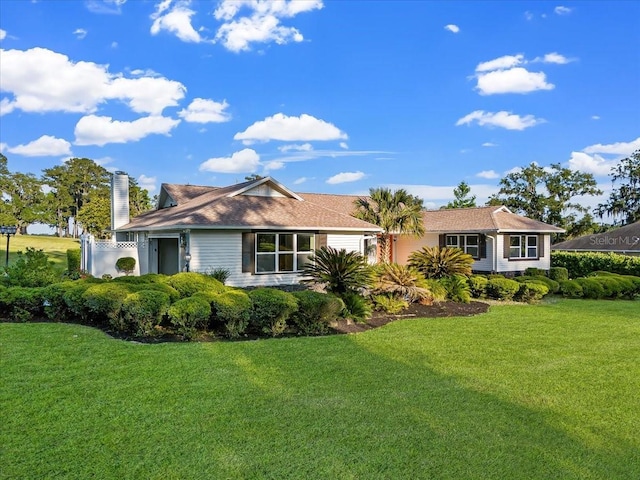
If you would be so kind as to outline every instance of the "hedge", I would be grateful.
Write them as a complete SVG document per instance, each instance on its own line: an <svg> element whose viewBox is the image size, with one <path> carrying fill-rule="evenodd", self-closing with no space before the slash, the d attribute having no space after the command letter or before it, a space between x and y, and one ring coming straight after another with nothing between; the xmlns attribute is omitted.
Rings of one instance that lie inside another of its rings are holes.
<svg viewBox="0 0 640 480"><path fill-rule="evenodd" d="M494 277L489 278L486 289L487 295L491 298L502 300L511 300L520 289L520 284L516 281L502 277Z"/></svg>
<svg viewBox="0 0 640 480"><path fill-rule="evenodd" d="M168 308L168 316L177 333L183 336L187 340L194 338L197 333L197 330L205 328L209 320L211 313L211 308L208 302L201 298L184 298L177 301Z"/></svg>
<svg viewBox="0 0 640 480"><path fill-rule="evenodd" d="M551 251L551 263L552 267L563 267L567 269L570 278L575 278L584 277L595 271L606 271L623 275L627 275L640 276L640 256L630 256L613 253Z"/></svg>
<svg viewBox="0 0 640 480"><path fill-rule="evenodd" d="M230 290L214 296L211 301L212 311L214 318L221 322L225 330L225 334L230 338L236 338L245 332L249 323L252 309L252 301L250 297L246 292L239 290Z"/></svg>
<svg viewBox="0 0 640 480"><path fill-rule="evenodd" d="M298 309L297 299L290 293L271 288L259 288L248 293L253 305L250 317L250 325L256 332L265 333L275 336L282 334L286 327L286 322L290 315Z"/></svg>
<svg viewBox="0 0 640 480"><path fill-rule="evenodd" d="M155 332L155 327L160 324L170 305L170 297L165 293L153 290L142 290L131 294L125 297L121 307L120 324L122 332L131 333L137 336L152 336Z"/></svg>
<svg viewBox="0 0 640 480"><path fill-rule="evenodd" d="M312 291L298 291L291 294L297 299L298 309L291 314L290 321L297 329L299 333L306 335L326 334L329 330L329 323L337 319L344 307L344 302L339 298L333 295Z"/></svg>
<svg viewBox="0 0 640 480"><path fill-rule="evenodd" d="M212 277L202 274L194 272L181 272L165 278L164 282L176 289L179 293L181 298L187 298L200 291L210 290L219 293L225 292L226 288L221 282Z"/></svg>

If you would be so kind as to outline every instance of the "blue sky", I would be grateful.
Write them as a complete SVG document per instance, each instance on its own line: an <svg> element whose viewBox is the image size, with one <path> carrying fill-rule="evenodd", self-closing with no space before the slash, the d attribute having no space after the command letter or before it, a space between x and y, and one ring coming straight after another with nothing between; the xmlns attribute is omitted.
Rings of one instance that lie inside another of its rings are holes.
<svg viewBox="0 0 640 480"><path fill-rule="evenodd" d="M154 195L162 182L226 186L254 173L272 176L297 191L361 194L376 186L403 187L425 199L426 206L437 207L451 199L453 188L464 179L481 202L497 190L498 181L508 170L534 162L544 166L556 163L593 174L605 190L611 189L607 174L614 163L640 147L640 1L547 2L307 1L241 1L131 0L45 1L3 0L0 4L0 145L12 171L37 173L72 156L92 158L110 170L125 170Z"/></svg>

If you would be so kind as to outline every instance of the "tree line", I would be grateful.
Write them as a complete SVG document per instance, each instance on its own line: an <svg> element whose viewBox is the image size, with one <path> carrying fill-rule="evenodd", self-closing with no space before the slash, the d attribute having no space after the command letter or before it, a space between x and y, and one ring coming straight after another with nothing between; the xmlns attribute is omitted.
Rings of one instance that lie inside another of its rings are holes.
<svg viewBox="0 0 640 480"><path fill-rule="evenodd" d="M591 211L579 201L582 197L602 194L592 174L572 170L559 164L543 167L533 163L507 174L499 181L499 192L489 198L487 205L504 205L514 212L565 229L567 233L556 237L555 241L605 230L613 226L595 222L595 217L602 219L607 216L613 219L613 225L623 225L640 221L640 149L614 166L610 175L613 187L608 199ZM43 170L42 176L8 171L6 156L0 154L0 187L2 194L0 205L0 224L15 225L23 235L30 224L41 223L54 227L57 235L77 238L81 230L103 238L107 236L110 225L110 173L91 159L74 157L61 165ZM417 219L423 206L422 200L402 190L394 192L380 188L371 190L370 200L364 199L358 206L357 217L385 227L385 231L408 231L420 223ZM141 189L135 180L130 177L130 206L132 217L152 208L152 202L146 189ZM454 190L454 200L441 208L467 208L476 206L476 197L470 195L470 187L464 180ZM252 175L246 179L260 178Z"/></svg>
<svg viewBox="0 0 640 480"><path fill-rule="evenodd" d="M111 220L110 207L110 185L111 173L91 159L83 158L72 158L60 165L44 169L40 177L30 173L11 172L8 168L6 155L0 154L0 190L2 194L0 205L0 224L16 226L20 234L26 234L28 226L37 223L45 224L53 228L57 236L77 238L81 232L90 233L100 238L108 237ZM147 190L141 188L133 178L129 177L130 210L133 217L152 208L152 201Z"/></svg>

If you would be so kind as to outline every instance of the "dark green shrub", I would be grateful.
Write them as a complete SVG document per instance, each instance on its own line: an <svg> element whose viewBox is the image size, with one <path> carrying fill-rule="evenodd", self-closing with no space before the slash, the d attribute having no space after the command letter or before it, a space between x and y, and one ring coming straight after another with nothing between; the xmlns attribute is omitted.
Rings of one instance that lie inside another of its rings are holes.
<svg viewBox="0 0 640 480"><path fill-rule="evenodd" d="M374 310L383 312L394 315L399 314L409 306L409 303L405 300L389 294L378 294L371 297L373 304Z"/></svg>
<svg viewBox="0 0 640 480"><path fill-rule="evenodd" d="M486 298L486 288L489 280L485 277L480 275L472 275L467 280L470 289L470 293L473 298Z"/></svg>
<svg viewBox="0 0 640 480"><path fill-rule="evenodd" d="M380 264L374 271L374 278L373 291L374 295L385 295L404 300L407 302L419 302L431 303L433 298L422 274L416 269L406 266L393 263Z"/></svg>
<svg viewBox="0 0 640 480"><path fill-rule="evenodd" d="M84 303L84 307L89 313L91 323L98 324L105 323L109 323L117 327L119 324L120 311L124 300L130 292L126 285L109 282L92 285L82 294L82 300Z"/></svg>
<svg viewBox="0 0 640 480"><path fill-rule="evenodd" d="M89 322L91 317L90 312L87 307L85 302L83 296L87 289L99 283L95 283L95 279L86 279L84 280L78 280L70 282L64 282L68 284L62 293L64 302L67 308L67 313L63 316L67 320L73 320L81 322Z"/></svg>
<svg viewBox="0 0 640 480"><path fill-rule="evenodd" d="M205 328L209 320L211 313L211 308L208 302L201 298L183 298L177 301L168 308L168 316L177 333L183 336L186 340L190 340L196 336L198 329Z"/></svg>
<svg viewBox="0 0 640 480"><path fill-rule="evenodd" d="M372 271L366 260L360 253L343 249L338 250L331 247L322 247L315 251L303 268L303 275L310 277L308 282L319 284L324 286L327 292L336 294L340 296L348 292L354 292L370 287L372 282Z"/></svg>
<svg viewBox="0 0 640 480"><path fill-rule="evenodd" d="M462 275L451 275L451 276L440 279L447 292L447 298L455 302L464 303L470 303L471 297L469 284L467 282L467 278Z"/></svg>
<svg viewBox="0 0 640 480"><path fill-rule="evenodd" d="M112 325L122 328L123 333L131 333L137 336L152 336L155 332L155 327L160 324L170 305L170 301L169 296L165 293L153 290L142 290L125 296L121 309L121 321Z"/></svg>
<svg viewBox="0 0 640 480"><path fill-rule="evenodd" d="M225 335L231 338L237 338L245 332L248 326L252 310L252 302L251 298L246 292L239 290L229 290L220 294L216 294L211 298L212 312L213 316L224 325Z"/></svg>
<svg viewBox="0 0 640 480"><path fill-rule="evenodd" d="M116 262L116 269L120 272L124 272L128 276L134 272L136 263L136 259L132 257L120 257Z"/></svg>
<svg viewBox="0 0 640 480"><path fill-rule="evenodd" d="M531 281L521 282L520 287L514 298L519 301L524 302L531 303L539 300L549 293L549 289L545 284Z"/></svg>
<svg viewBox="0 0 640 480"><path fill-rule="evenodd" d="M517 281L501 277L489 278L486 288L487 296L494 299L503 300L511 300L520 289L520 285Z"/></svg>
<svg viewBox="0 0 640 480"><path fill-rule="evenodd" d="M371 317L372 311L372 307L367 299L356 293L347 293L340 297L343 301L345 305L342 315L344 317L359 323L365 322L369 318Z"/></svg>
<svg viewBox="0 0 640 480"><path fill-rule="evenodd" d="M545 271L539 268L535 267L529 267L525 269L524 274L526 276L545 276Z"/></svg>
<svg viewBox="0 0 640 480"><path fill-rule="evenodd" d="M560 292L564 297L571 298L583 298L583 291L582 287L578 281L574 280L565 280L560 282Z"/></svg>
<svg viewBox="0 0 640 480"><path fill-rule="evenodd" d="M569 275L568 270L564 267L551 267L549 270L549 278L553 280L558 282L562 281L567 280L569 279Z"/></svg>
<svg viewBox="0 0 640 480"><path fill-rule="evenodd" d="M425 282L426 285L429 289L435 302L446 300L447 296L447 291L441 280L435 279L426 279Z"/></svg>
<svg viewBox="0 0 640 480"><path fill-rule="evenodd" d="M71 321L76 320L76 316L71 312L64 298L65 293L70 289L72 289L76 283L75 281L64 281L66 282L54 283L44 288L43 295L44 309L46 317L53 321Z"/></svg>
<svg viewBox="0 0 640 480"><path fill-rule="evenodd" d="M213 269L207 269L204 274L217 280L224 285L228 279L231 274L230 270L223 268L215 268Z"/></svg>
<svg viewBox="0 0 640 480"><path fill-rule="evenodd" d="M252 309L250 317L250 324L251 328L258 332L265 333L275 336L282 334L286 327L286 322L289 317L298 307L296 298L290 293L275 289L269 288L259 288L248 292L252 302Z"/></svg>
<svg viewBox="0 0 640 480"><path fill-rule="evenodd" d="M296 298L298 305L298 309L292 313L289 320L297 329L299 333L306 335L311 335L324 334L328 332L330 323L338 318L345 305L343 301L338 297L334 295L311 291L296 291L291 294Z"/></svg>
<svg viewBox="0 0 640 480"><path fill-rule="evenodd" d="M573 252L551 251L551 264L555 267L564 267L568 269L569 277L572 278L584 277L595 271L606 271L626 275L640 276L640 256L630 256L613 253L587 252Z"/></svg>
<svg viewBox="0 0 640 480"><path fill-rule="evenodd" d="M423 247L423 248L410 254L408 264L419 271L427 278L441 278L453 275L460 275L467 276L471 275L474 258L459 248L439 247Z"/></svg>
<svg viewBox="0 0 640 480"><path fill-rule="evenodd" d="M6 269L6 281L9 286L36 287L43 287L55 282L61 281L61 277L55 269L54 264L48 260L47 256L43 250L27 247L26 253L18 252L16 261L9 265Z"/></svg>
<svg viewBox="0 0 640 480"><path fill-rule="evenodd" d="M0 289L0 311L3 316L12 320L25 322L44 317L43 294L45 290L41 287L10 287Z"/></svg>
<svg viewBox="0 0 640 480"><path fill-rule="evenodd" d="M192 272L181 272L165 278L164 281L179 292L181 298L189 297L194 294L201 291L214 291L220 293L224 292L226 288L221 282L216 279L200 273Z"/></svg>
<svg viewBox="0 0 640 480"><path fill-rule="evenodd" d="M520 276L513 279L520 283L537 283L545 285L550 293L557 293L559 290L559 283L547 277L541 276Z"/></svg>
<svg viewBox="0 0 640 480"><path fill-rule="evenodd" d="M71 274L75 272L79 273L81 264L81 251L78 249L67 249L66 253L67 263L67 273Z"/></svg>
<svg viewBox="0 0 640 480"><path fill-rule="evenodd" d="M627 280L633 287L633 295L640 295L640 277L637 276L623 275L621 277Z"/></svg>
<svg viewBox="0 0 640 480"><path fill-rule="evenodd" d="M600 299L605 298L605 291L603 287L600 283L596 278L587 278L583 277L575 279L576 282L579 283L582 288L584 298L595 299Z"/></svg>

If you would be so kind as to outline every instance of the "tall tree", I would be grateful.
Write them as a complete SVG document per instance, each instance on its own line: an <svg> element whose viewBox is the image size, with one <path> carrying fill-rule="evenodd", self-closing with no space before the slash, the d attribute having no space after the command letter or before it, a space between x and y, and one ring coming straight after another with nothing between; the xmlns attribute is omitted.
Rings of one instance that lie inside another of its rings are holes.
<svg viewBox="0 0 640 480"><path fill-rule="evenodd" d="M42 183L35 175L9 171L7 164L7 158L0 153L0 188L1 192L0 209L0 222L4 225L17 226L19 234L27 234L27 228L31 223L43 221L44 217L43 211L45 195L42 190Z"/></svg>
<svg viewBox="0 0 640 480"><path fill-rule="evenodd" d="M419 197L411 195L405 189L400 189L393 192L385 188L371 188L369 198L359 198L354 202L356 209L353 216L381 227L384 232L379 236L383 262L389 263L391 255L391 235L396 234L406 234L420 236L424 234L424 227L422 217L423 202Z"/></svg>
<svg viewBox="0 0 640 480"><path fill-rule="evenodd" d="M602 219L606 214L616 218L622 217L621 224L629 224L640 221L640 150L636 150L631 156L621 160L619 164L612 168L612 172L610 174L614 187L607 201L601 204L595 209L595 213ZM618 187L615 186L618 181Z"/></svg>
<svg viewBox="0 0 640 480"><path fill-rule="evenodd" d="M471 190L468 184L464 181L462 181L454 188L453 192L455 197L453 201L448 203L446 206L442 207L442 209L466 208L476 207L476 195L470 196Z"/></svg>
<svg viewBox="0 0 640 480"><path fill-rule="evenodd" d="M528 217L567 229L583 215L590 210L575 200L584 195L598 195L602 193L598 188L595 180L592 174L574 171L556 164L543 168L534 163L517 171L510 173L499 182L500 188L499 193L490 197L488 204L493 205L504 204L512 210Z"/></svg>

